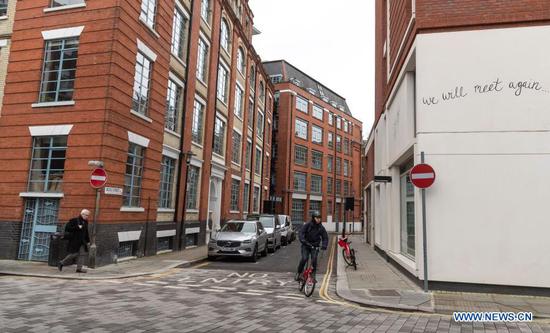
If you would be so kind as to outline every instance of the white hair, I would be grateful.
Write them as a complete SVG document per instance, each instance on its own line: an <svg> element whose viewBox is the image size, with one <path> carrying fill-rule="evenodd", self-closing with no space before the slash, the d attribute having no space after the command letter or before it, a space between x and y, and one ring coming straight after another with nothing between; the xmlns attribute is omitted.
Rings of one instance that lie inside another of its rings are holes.
<svg viewBox="0 0 550 333"><path fill-rule="evenodd" d="M81 214L80 212L81 215L84 214L90 215L90 211L87 209L82 209Z"/></svg>

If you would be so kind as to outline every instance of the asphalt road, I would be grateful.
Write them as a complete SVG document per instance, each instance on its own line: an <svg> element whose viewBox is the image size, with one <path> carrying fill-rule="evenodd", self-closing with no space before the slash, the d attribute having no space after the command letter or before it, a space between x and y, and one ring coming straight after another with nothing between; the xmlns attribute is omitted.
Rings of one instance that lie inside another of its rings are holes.
<svg viewBox="0 0 550 333"><path fill-rule="evenodd" d="M244 258L218 258L213 261L209 261L207 265L201 267L212 269L230 270L251 271L282 272L296 272L298 264L301 258L301 248L299 240L296 240L287 246L283 246L274 253L268 253L267 257L262 257L255 263L250 262ZM320 256L318 260L318 276L326 271L328 259L328 251L320 251ZM332 237L329 237L329 250L332 241Z"/></svg>

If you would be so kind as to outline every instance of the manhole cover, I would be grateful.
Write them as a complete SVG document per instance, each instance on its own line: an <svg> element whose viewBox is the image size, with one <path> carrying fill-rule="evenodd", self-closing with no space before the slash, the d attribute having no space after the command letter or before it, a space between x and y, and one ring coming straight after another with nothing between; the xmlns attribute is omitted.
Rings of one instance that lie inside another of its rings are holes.
<svg viewBox="0 0 550 333"><path fill-rule="evenodd" d="M373 296L400 296L400 295L396 290L390 289L379 289L375 290L369 289L370 294Z"/></svg>

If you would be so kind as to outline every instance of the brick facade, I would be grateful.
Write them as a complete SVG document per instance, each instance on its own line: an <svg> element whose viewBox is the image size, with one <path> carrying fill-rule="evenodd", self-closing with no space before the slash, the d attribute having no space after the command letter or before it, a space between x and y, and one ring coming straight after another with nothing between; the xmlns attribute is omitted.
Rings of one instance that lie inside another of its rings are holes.
<svg viewBox="0 0 550 333"><path fill-rule="evenodd" d="M93 211L96 192L88 185L91 169L87 161L102 160L108 175L108 187L124 188L130 137L137 135L148 140L145 150L139 207L123 208L123 196L101 195L97 230L98 264L107 264L114 261L120 241L119 232L142 230L137 246L136 256L156 254L156 232L160 230L175 230L173 249L179 249L179 241L186 229L196 234L196 245L204 244L206 239L210 188L213 162L212 143L214 132L214 116L217 112L226 118L225 154L217 163L226 170L222 185L223 201L219 215L221 222L230 218L243 218L242 214L229 214L228 204L232 172L243 178L239 195L241 199L246 172L243 162L239 168L231 165L231 139L234 115L234 92L236 79L246 88L244 124L260 110L264 113L265 128L272 119L270 108L259 102L259 94L252 96L256 106L248 115L250 68L255 67L256 92L261 81L267 97L272 98L272 88L251 43L252 33L252 13L246 2L240 4L242 15L237 18L235 2L211 0L208 23L201 18L201 1L180 0L176 1L157 0L153 27L148 26L140 17L141 1L85 1L86 6L47 11L50 0L32 1L18 1L2 111L0 118L0 188L0 230L12 230L11 237L0 239L0 257L15 259L13 245L19 242L20 225L23 218L25 197L51 196L51 193L28 193L29 172L33 141L29 126L73 125L68 136L61 195L54 193L59 200L58 222L62 224L86 207ZM44 31L83 26L80 36L72 105L37 105L44 57ZM154 53L150 82L148 106L146 116L140 116L131 110L137 52ZM223 15L230 23L232 52L228 62L230 72L229 101L224 109L216 97L219 58L225 57L220 50L220 23ZM158 201L161 176L161 160L171 152L176 156L176 170L173 178L172 203L168 209L159 209ZM200 165L200 177L198 187L198 209L183 214L187 168L186 154L189 150L196 154L190 165ZM169 78L184 83L178 99L176 132L165 130ZM202 147L191 143L194 100L199 95L205 102ZM181 11L186 19L183 43L185 51L182 59L171 53L174 16L176 10ZM207 56L207 76L204 83L196 78L199 35L210 44ZM245 50L246 71L241 76L236 69L236 54L239 46ZM263 168L264 174L255 180L261 185L263 179L269 179L269 168ZM252 135L253 145L264 144L261 136ZM243 129L243 143L247 134Z"/></svg>
<svg viewBox="0 0 550 333"><path fill-rule="evenodd" d="M333 221L343 222L344 201L345 197L355 197L354 212L346 214L346 221L360 222L361 216L361 151L362 123L350 114L344 99L285 61L263 63L271 79L276 79L275 92L277 96L273 137L273 154L271 191L272 196L282 199L275 206L275 212L292 215L292 199L304 200L303 222L310 220L311 201L320 202L320 211L323 221L327 221L330 215ZM295 125L296 118L308 123L307 139L297 137ZM294 172L306 174L306 182L305 191L294 188ZM297 146L307 148L307 159L305 164L297 163L295 157ZM322 142L313 142L312 126L322 129ZM311 188L312 176L321 176L321 187L320 192ZM307 101L307 113L297 109L297 98L302 98ZM314 167L312 157L314 151L317 157L321 155L321 168ZM332 171L328 171L328 156L333 156L334 165ZM341 181L341 192L336 196L335 180ZM336 173L336 159L342 159L340 173ZM319 108L322 119L314 116L314 107ZM329 176L332 180L332 191L328 192L327 183ZM342 151L337 150L337 136L341 138ZM344 160L349 164L348 175L344 175ZM333 134L333 147L328 146L329 133ZM329 113L334 116L333 124L329 124ZM337 128L337 117L341 118L341 127ZM349 184L349 193L344 192L345 184ZM344 146L348 141L350 149L348 153ZM345 132L344 121L349 123ZM334 219L334 209L339 211ZM293 77L294 73L301 78Z"/></svg>

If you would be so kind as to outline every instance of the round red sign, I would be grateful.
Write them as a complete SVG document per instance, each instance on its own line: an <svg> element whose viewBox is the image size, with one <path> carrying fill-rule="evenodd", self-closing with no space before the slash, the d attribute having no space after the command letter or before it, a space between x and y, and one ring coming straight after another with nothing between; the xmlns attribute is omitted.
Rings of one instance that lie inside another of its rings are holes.
<svg viewBox="0 0 550 333"><path fill-rule="evenodd" d="M97 168L92 171L92 173L90 179L90 185L94 188L101 188L106 185L107 180L107 176L106 171L102 168Z"/></svg>
<svg viewBox="0 0 550 333"><path fill-rule="evenodd" d="M430 165L426 164L418 164L413 167L410 172L410 178L413 185L417 187L422 189L430 187L434 182L436 177L434 169Z"/></svg>

